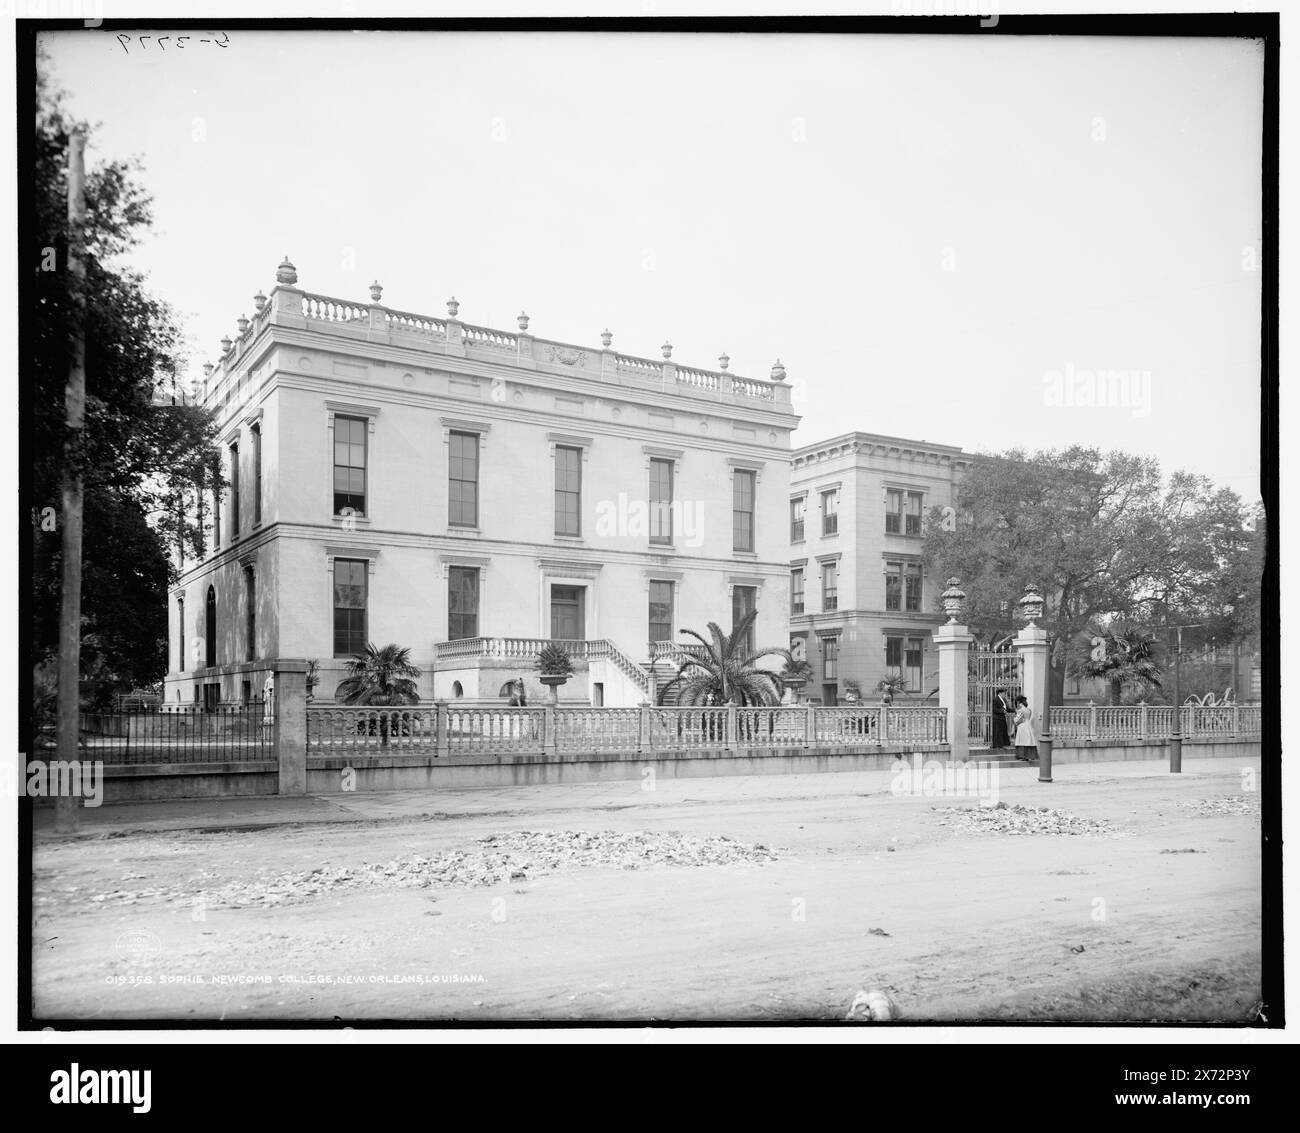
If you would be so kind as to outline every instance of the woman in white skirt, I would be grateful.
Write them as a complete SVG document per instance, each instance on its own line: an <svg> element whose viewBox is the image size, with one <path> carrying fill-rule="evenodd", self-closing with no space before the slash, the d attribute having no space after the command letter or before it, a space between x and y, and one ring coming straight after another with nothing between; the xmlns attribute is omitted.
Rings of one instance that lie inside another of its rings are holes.
<svg viewBox="0 0 1300 1133"><path fill-rule="evenodd" d="M1037 759L1037 741L1032 724L1032 714L1026 697L1022 695L1016 698L1016 711L1013 723L1015 727L1013 743L1016 747L1016 759L1031 762Z"/></svg>

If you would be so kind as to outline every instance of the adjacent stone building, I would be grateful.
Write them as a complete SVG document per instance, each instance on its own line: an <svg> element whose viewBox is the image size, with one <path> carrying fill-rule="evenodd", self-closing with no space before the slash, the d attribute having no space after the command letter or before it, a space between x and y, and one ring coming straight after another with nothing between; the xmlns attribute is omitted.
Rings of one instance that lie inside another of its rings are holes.
<svg viewBox="0 0 1300 1133"><path fill-rule="evenodd" d="M797 450L792 453L788 503L791 586L790 620L792 648L806 657L814 671L805 691L810 700L828 705L840 703L850 682L858 686L865 701L878 701L877 683L888 676L902 680L899 702L930 697L938 684L933 630L944 621L936 603L944 583L926 573L921 561L924 519L935 508L951 508L956 486L973 459L956 447L853 431Z"/></svg>
<svg viewBox="0 0 1300 1133"><path fill-rule="evenodd" d="M579 703L633 705L654 696L656 643L755 607L755 638L764 645L786 642L790 601L786 507L794 416L782 366L761 380L731 374L725 354L716 370L680 366L666 342L659 360L622 355L606 331L598 348L535 338L523 313L514 332L463 323L454 298L443 317L399 311L383 303L380 284L371 285L369 303L305 293L287 258L268 297L260 295L194 396L217 412L228 491L204 502L208 539L202 561L186 562L172 596L167 704L232 702L257 695L275 658L314 660L320 668L316 699L332 699L345 659L369 642L410 646L422 696L499 703L503 682L520 675L536 697L533 658L546 638L568 641L579 667L561 697Z"/></svg>

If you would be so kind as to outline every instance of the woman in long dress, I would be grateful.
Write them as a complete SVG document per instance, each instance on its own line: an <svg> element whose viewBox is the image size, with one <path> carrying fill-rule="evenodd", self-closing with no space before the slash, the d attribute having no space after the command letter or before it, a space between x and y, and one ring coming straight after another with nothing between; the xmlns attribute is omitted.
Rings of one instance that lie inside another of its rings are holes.
<svg viewBox="0 0 1300 1133"><path fill-rule="evenodd" d="M1032 723L1032 714L1026 697L1022 695L1016 698L1017 709L1014 720L1015 728L1014 742L1016 749L1016 759L1031 762L1037 759L1037 742Z"/></svg>

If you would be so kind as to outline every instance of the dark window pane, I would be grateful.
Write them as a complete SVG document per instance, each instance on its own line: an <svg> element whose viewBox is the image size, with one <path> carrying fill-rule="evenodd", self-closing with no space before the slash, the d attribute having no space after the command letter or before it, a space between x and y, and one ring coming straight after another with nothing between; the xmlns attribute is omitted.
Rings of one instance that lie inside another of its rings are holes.
<svg viewBox="0 0 1300 1133"><path fill-rule="evenodd" d="M733 549L743 551L752 551L754 547L754 495L755 475L752 471L736 470L733 474Z"/></svg>
<svg viewBox="0 0 1300 1133"><path fill-rule="evenodd" d="M649 641L667 641L672 639L672 583L653 580L650 584L649 609Z"/></svg>
<svg viewBox="0 0 1300 1133"><path fill-rule="evenodd" d="M366 643L366 612L368 565L367 561L335 559L334 565L334 655L349 655L363 651Z"/></svg>
<svg viewBox="0 0 1300 1133"><path fill-rule="evenodd" d="M368 425L366 420L335 415L334 471L334 512L339 514L350 508L354 514L365 515L366 473L366 436Z"/></svg>
<svg viewBox="0 0 1300 1133"><path fill-rule="evenodd" d="M449 572L449 640L456 640L478 636L479 583L479 572L478 568L450 567Z"/></svg>
<svg viewBox="0 0 1300 1133"><path fill-rule="evenodd" d="M655 542L670 543L673 535L672 515L673 481L673 465L671 461L654 459L650 463L650 485L649 489L650 517L650 541Z"/></svg>
<svg viewBox="0 0 1300 1133"><path fill-rule="evenodd" d="M555 500L554 513L556 534L575 536L580 535L581 450L557 445L555 452Z"/></svg>

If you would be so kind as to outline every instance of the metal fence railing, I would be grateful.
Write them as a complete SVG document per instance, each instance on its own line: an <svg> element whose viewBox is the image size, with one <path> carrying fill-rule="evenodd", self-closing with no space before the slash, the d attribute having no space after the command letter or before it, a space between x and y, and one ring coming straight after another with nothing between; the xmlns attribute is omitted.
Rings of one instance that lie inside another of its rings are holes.
<svg viewBox="0 0 1300 1133"><path fill-rule="evenodd" d="M259 699L240 704L213 706L169 706L166 710L122 713L80 713L80 750L82 759L102 761L107 765L265 761L275 760L273 730L274 718L272 705Z"/></svg>

